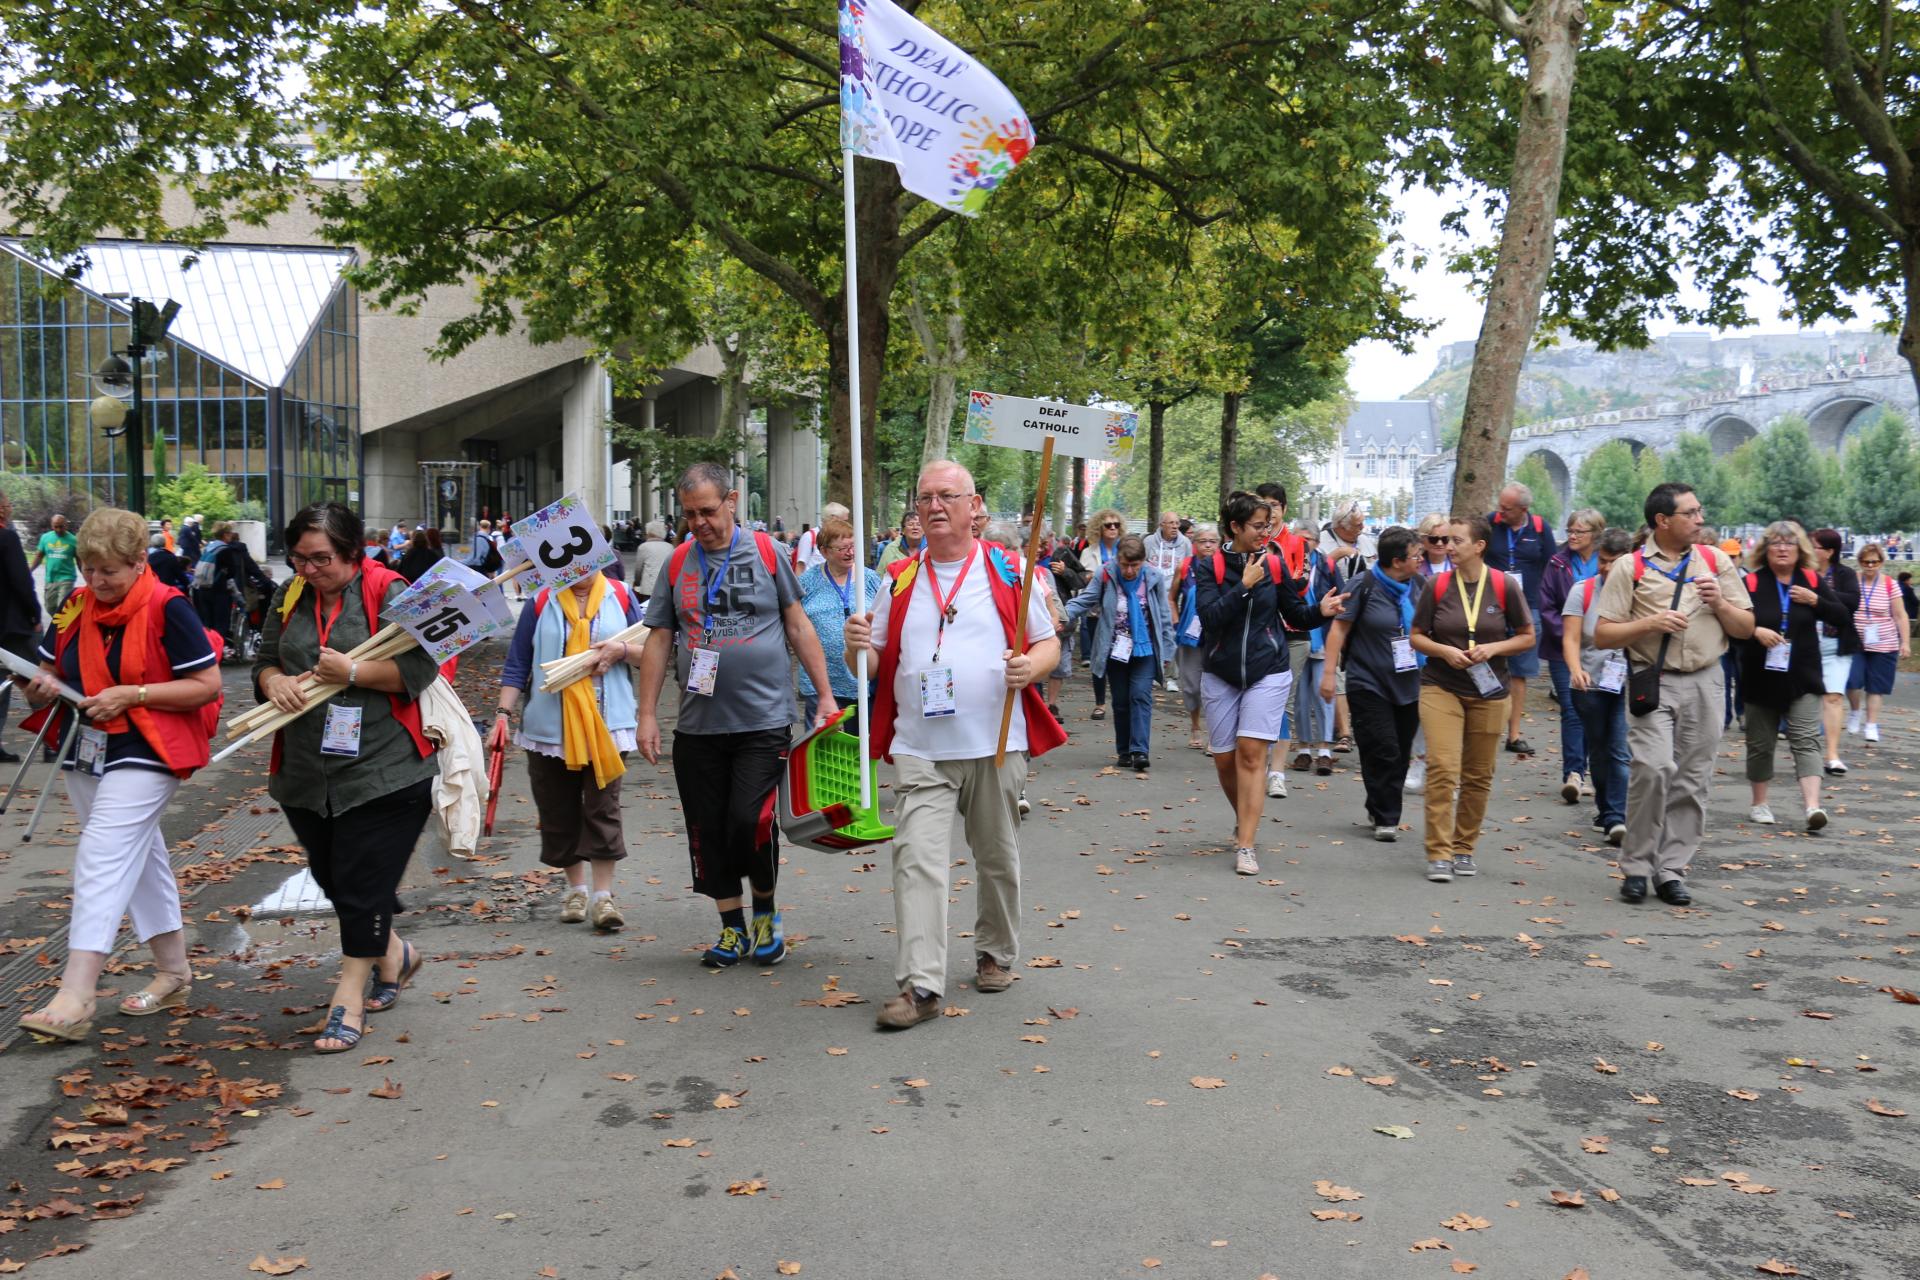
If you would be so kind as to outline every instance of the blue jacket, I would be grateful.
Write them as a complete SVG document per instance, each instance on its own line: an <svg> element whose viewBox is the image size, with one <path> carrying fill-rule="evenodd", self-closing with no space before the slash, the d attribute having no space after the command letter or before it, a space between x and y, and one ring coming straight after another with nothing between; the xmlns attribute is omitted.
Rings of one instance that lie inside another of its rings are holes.
<svg viewBox="0 0 1920 1280"><path fill-rule="evenodd" d="M1216 580L1211 559L1195 559L1194 568L1203 638L1204 670L1243 690L1271 675L1289 671L1288 647L1280 626L1283 622L1303 632L1323 624L1323 616L1303 603L1299 584L1286 574L1285 564L1277 554L1265 552L1280 566L1281 580L1267 579L1251 590L1242 586L1243 553L1224 551L1225 581Z"/></svg>
<svg viewBox="0 0 1920 1280"><path fill-rule="evenodd" d="M1520 529L1511 529L1502 522L1498 511L1488 514L1493 533L1484 553L1485 563L1492 568L1520 575L1530 609L1537 617L1542 611L1543 589L1549 563L1558 548L1552 531L1537 513L1530 512Z"/></svg>
<svg viewBox="0 0 1920 1280"><path fill-rule="evenodd" d="M1145 606L1152 634L1157 680L1159 666L1173 660L1175 651L1173 623L1170 614L1167 581L1152 565L1142 563L1139 577L1129 584L1119 576L1118 558L1103 564L1084 590L1067 605L1066 614L1069 629L1087 614L1097 616L1091 662L1094 676L1104 677L1116 627L1116 612L1122 604L1119 587L1137 588L1143 582L1147 597Z"/></svg>

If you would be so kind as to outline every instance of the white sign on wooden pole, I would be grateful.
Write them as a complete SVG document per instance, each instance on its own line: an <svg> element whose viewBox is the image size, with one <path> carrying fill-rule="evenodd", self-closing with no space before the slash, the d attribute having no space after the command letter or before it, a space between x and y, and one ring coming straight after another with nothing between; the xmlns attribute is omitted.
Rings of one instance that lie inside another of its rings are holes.
<svg viewBox="0 0 1920 1280"><path fill-rule="evenodd" d="M1121 463L1130 462L1139 416L1131 411L1054 402L974 390L969 395L964 438L966 442L1038 451L1051 439L1057 452L1065 455Z"/></svg>

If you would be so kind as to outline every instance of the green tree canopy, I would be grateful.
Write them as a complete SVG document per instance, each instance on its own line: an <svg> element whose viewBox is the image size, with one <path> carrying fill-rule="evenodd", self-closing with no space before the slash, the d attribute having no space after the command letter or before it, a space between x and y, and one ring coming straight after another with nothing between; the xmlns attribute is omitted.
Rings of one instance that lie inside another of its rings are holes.
<svg viewBox="0 0 1920 1280"><path fill-rule="evenodd" d="M1510 480L1527 486L1534 496L1532 509L1550 528L1558 526L1564 513L1559 493L1543 460L1537 453L1529 455L1511 475Z"/></svg>
<svg viewBox="0 0 1920 1280"><path fill-rule="evenodd" d="M1797 520L1810 529L1826 523L1830 497L1823 493L1822 468L1804 418L1788 417L1773 424L1755 441L1748 514L1756 524L1782 519Z"/></svg>
<svg viewBox="0 0 1920 1280"><path fill-rule="evenodd" d="M1920 459L1916 459L1911 428L1899 415L1888 411L1850 440L1844 461L1848 525L1877 534L1920 527Z"/></svg>
<svg viewBox="0 0 1920 1280"><path fill-rule="evenodd" d="M1635 530L1642 524L1646 495L1662 480L1660 458L1650 449L1642 450L1637 459L1631 445L1625 440L1613 440L1594 451L1582 464L1576 482L1579 505L1592 507L1602 512L1609 524Z"/></svg>
<svg viewBox="0 0 1920 1280"><path fill-rule="evenodd" d="M1706 437L1686 431L1679 436L1672 447L1664 452L1661 459L1664 479L1690 485L1699 498L1710 522L1717 524L1734 523L1735 519L1729 508L1731 495L1729 482Z"/></svg>
<svg viewBox="0 0 1920 1280"><path fill-rule="evenodd" d="M156 518L169 518L177 523L188 514L202 514L208 521L229 520L237 514L238 504L232 488L226 481L211 473L205 465L195 461L175 475L159 480L149 492L149 514Z"/></svg>

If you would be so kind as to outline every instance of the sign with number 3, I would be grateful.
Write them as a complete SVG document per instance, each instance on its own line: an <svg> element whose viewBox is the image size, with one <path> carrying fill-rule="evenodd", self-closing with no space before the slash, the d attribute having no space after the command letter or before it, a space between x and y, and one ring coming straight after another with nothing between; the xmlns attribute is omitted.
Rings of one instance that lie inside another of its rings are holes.
<svg viewBox="0 0 1920 1280"><path fill-rule="evenodd" d="M602 532L598 517L585 506L578 493L570 493L556 502L512 524L511 530L541 587L556 589L577 581L613 562L616 554Z"/></svg>

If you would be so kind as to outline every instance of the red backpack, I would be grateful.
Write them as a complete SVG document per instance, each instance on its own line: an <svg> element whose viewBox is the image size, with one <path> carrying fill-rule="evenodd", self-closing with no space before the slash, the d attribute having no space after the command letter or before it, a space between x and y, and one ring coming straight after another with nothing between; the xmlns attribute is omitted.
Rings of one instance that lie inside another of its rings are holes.
<svg viewBox="0 0 1920 1280"><path fill-rule="evenodd" d="M607 583L621 607L623 614L631 611L631 594L627 584L617 579L607 577ZM543 588L537 594L534 601L534 608L536 619L543 613L549 602L551 588Z"/></svg>
<svg viewBox="0 0 1920 1280"><path fill-rule="evenodd" d="M1758 595L1759 576L1757 572L1749 572L1745 577L1745 584L1750 597ZM1800 572L1805 577L1808 589L1818 592L1819 582L1818 576L1811 570L1803 568Z"/></svg>
<svg viewBox="0 0 1920 1280"><path fill-rule="evenodd" d="M1492 587L1497 606L1504 612L1506 605L1506 584L1508 575L1503 571L1492 570ZM1433 594L1436 601L1444 598L1450 588L1453 570L1447 569L1433 575Z"/></svg>
<svg viewBox="0 0 1920 1280"><path fill-rule="evenodd" d="M1266 553L1269 581L1276 583L1282 580L1293 581L1293 576L1285 573L1285 567L1279 556L1270 549ZM1211 562L1217 585L1225 585L1226 571L1224 553L1217 549L1212 555Z"/></svg>

